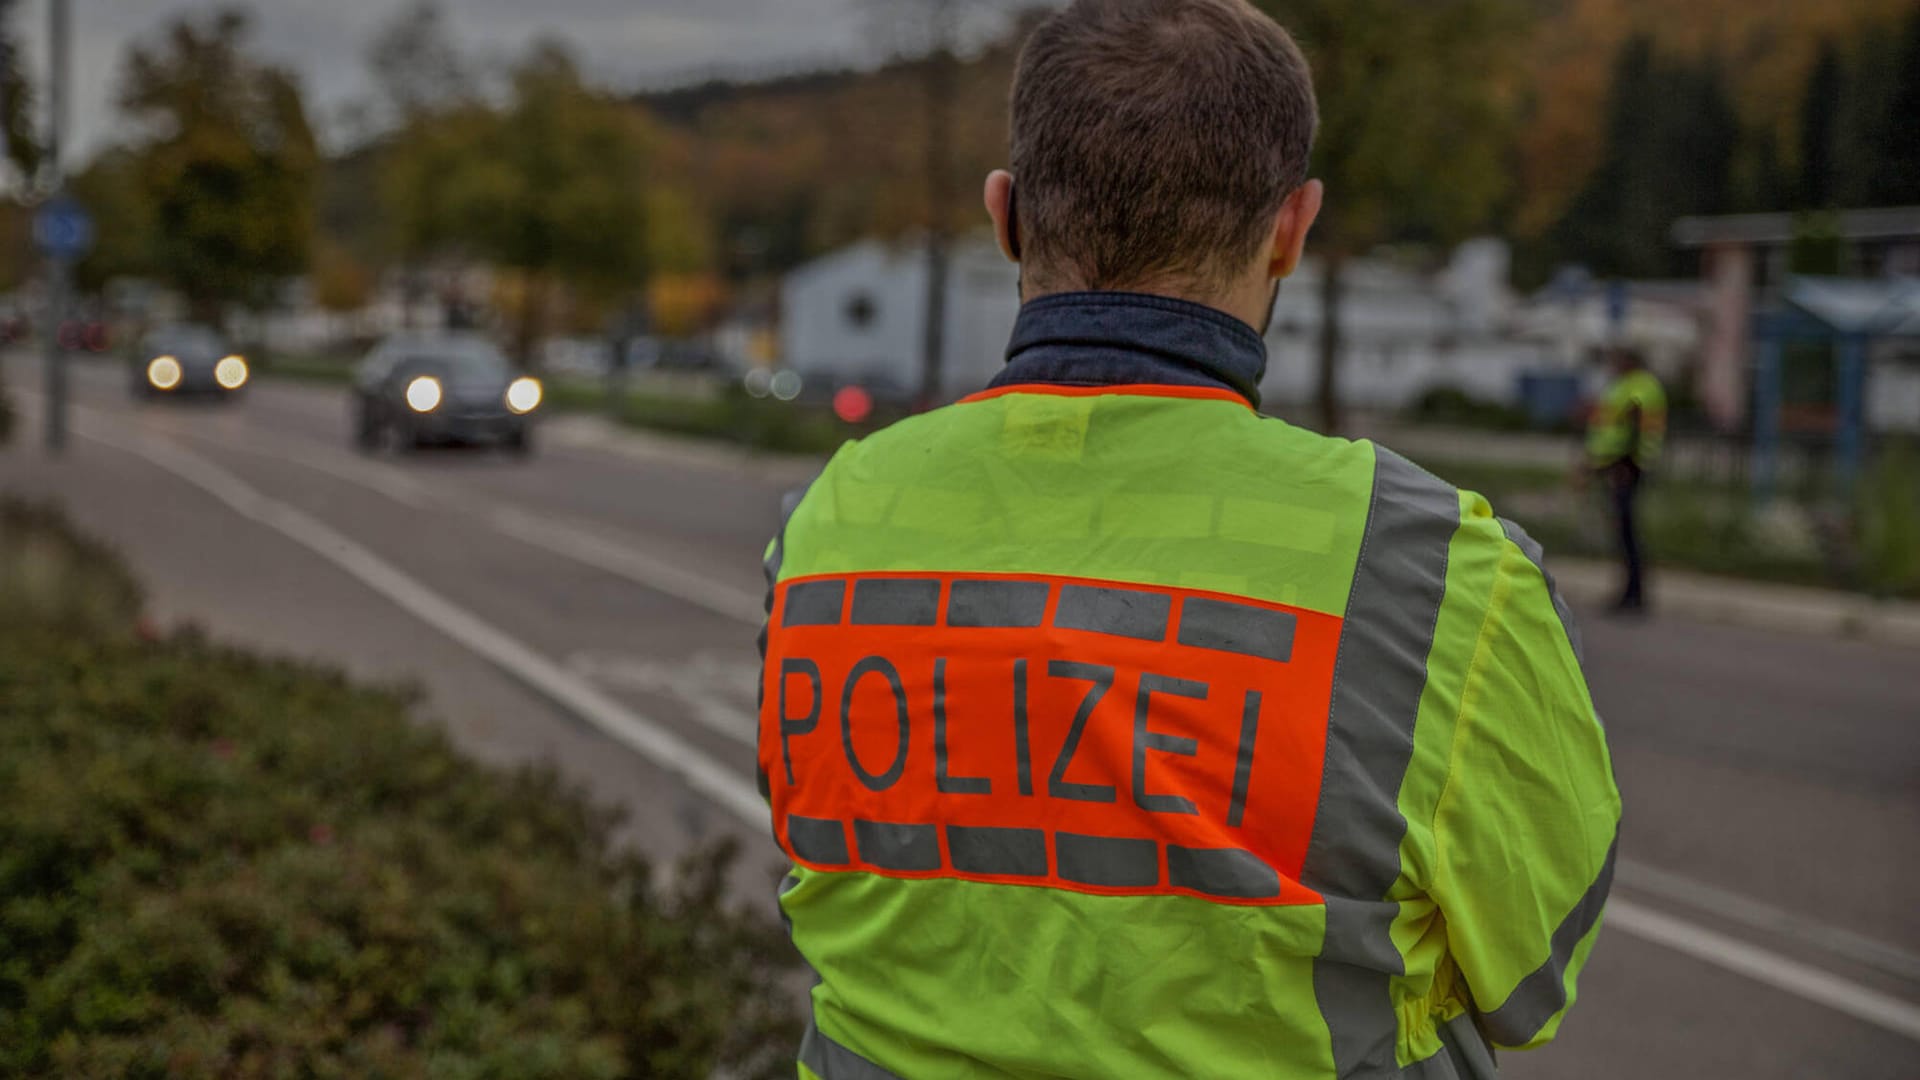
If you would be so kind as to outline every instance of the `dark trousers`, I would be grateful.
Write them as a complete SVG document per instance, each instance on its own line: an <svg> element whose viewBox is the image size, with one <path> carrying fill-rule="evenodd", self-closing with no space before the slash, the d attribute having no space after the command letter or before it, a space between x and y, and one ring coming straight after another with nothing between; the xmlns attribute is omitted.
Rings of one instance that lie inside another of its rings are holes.
<svg viewBox="0 0 1920 1080"><path fill-rule="evenodd" d="M1625 570L1625 585L1618 605L1623 608L1637 609L1645 606L1644 589L1644 563L1637 523L1636 507L1643 476L1642 471L1630 461L1620 461L1602 471L1607 483L1616 524L1619 547Z"/></svg>

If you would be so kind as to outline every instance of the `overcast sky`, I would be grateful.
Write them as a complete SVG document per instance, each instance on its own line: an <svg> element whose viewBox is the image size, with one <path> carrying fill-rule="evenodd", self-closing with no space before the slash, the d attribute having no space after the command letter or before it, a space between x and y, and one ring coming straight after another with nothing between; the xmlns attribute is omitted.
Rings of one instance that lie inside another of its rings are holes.
<svg viewBox="0 0 1920 1080"><path fill-rule="evenodd" d="M507 56L547 32L571 41L597 79L622 88L661 85L715 66L747 70L770 65L856 61L868 55L859 0L441 0L442 9L463 46L484 56ZM251 0L257 47L299 71L316 121L330 128L345 105L368 91L364 55L368 39L407 4L402 0ZM112 100L122 59L130 42L153 35L178 13L212 11L219 5L208 0L70 0L74 33L73 142L82 154L115 132ZM23 0L15 17L37 77L44 77L43 49L49 0Z"/></svg>

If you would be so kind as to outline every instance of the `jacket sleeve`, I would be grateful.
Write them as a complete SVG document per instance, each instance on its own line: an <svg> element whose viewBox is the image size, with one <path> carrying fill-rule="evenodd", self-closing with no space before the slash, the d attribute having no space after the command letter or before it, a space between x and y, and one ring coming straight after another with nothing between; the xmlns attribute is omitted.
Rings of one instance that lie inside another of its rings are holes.
<svg viewBox="0 0 1920 1080"><path fill-rule="evenodd" d="M1645 388L1637 401L1637 443L1641 466L1651 469L1658 464L1664 451L1668 420L1668 408L1664 392L1656 382Z"/></svg>
<svg viewBox="0 0 1920 1080"><path fill-rule="evenodd" d="M1576 979L1594 943L1613 873L1620 802L1603 729L1581 670L1577 630L1539 560L1539 548L1516 527L1503 523L1506 535L1460 701L1445 786L1436 807L1434 896L1446 920L1449 949L1469 987L1482 1029L1497 1047L1529 1048L1550 1042L1575 998Z"/></svg>
<svg viewBox="0 0 1920 1080"><path fill-rule="evenodd" d="M765 583L764 606L766 618L757 637L757 645L761 665L757 709L765 710L766 662L777 588L786 552L786 533L792 517L818 478L804 487L787 493L782 499L780 527L763 552L763 570ZM770 779L763 771L757 770L757 785L763 799L770 801Z"/></svg>

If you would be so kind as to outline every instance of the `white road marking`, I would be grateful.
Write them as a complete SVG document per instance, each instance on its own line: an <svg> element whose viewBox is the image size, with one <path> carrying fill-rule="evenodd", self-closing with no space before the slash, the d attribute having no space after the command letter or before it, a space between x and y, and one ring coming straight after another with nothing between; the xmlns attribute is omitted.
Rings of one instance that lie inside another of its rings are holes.
<svg viewBox="0 0 1920 1080"><path fill-rule="evenodd" d="M500 505L483 515L496 530L523 542L613 574L720 615L756 627L765 621L764 598L680 567L630 546L579 527L507 505Z"/></svg>
<svg viewBox="0 0 1920 1080"><path fill-rule="evenodd" d="M678 777L754 830L769 828L769 813L753 782L656 722L639 715L523 643L438 594L337 530L291 505L274 500L203 457L174 445L127 438L104 431L89 418L76 417L76 431L85 437L135 455L205 491L243 517L273 529L324 558L408 612Z"/></svg>
<svg viewBox="0 0 1920 1080"><path fill-rule="evenodd" d="M1823 924L1725 889L1624 858L1617 867L1616 885L1689 908L1748 928L1794 940L1823 952L1920 985L1920 957L1887 943L1837 927Z"/></svg>
<svg viewBox="0 0 1920 1080"><path fill-rule="evenodd" d="M758 627L765 621L764 597L693 572L641 550L632 539L604 536L601 531L488 498L492 506L478 515L496 531L518 541L611 574L743 624ZM319 446L299 454L195 431L192 437L228 450L313 470L338 480L364 487L412 509L427 509L439 505L431 487L391 467L353 458Z"/></svg>
<svg viewBox="0 0 1920 1080"><path fill-rule="evenodd" d="M130 440L106 434L87 418L77 416L77 433L141 457L212 494L241 515L267 525L317 553L410 612L671 772L757 830L768 826L768 812L752 783L658 724L636 714L538 653L437 594L326 524L286 504L268 498L209 461L172 445ZM1607 926L1920 1042L1920 1006L1694 923L1618 897L1607 905ZM695 580L698 575L676 569L675 573Z"/></svg>
<svg viewBox="0 0 1920 1080"><path fill-rule="evenodd" d="M1869 988L1745 942L1630 901L1615 899L1606 906L1605 925L1845 1014L1915 1041L1920 1041L1920 1006Z"/></svg>
<svg viewBox="0 0 1920 1080"><path fill-rule="evenodd" d="M757 720L750 703L757 693L757 663L742 671L739 663L727 663L710 653L701 653L687 659L660 660L617 654L582 652L567 658L567 668L605 687L635 690L672 697L687 706L688 714L707 729L750 749L757 747ZM725 688L742 699L739 703L726 700Z"/></svg>

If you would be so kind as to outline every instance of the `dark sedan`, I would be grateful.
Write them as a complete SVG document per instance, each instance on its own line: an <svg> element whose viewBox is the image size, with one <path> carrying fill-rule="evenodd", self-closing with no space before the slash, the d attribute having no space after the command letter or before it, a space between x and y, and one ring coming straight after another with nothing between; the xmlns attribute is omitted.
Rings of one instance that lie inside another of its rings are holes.
<svg viewBox="0 0 1920 1080"><path fill-rule="evenodd" d="M134 396L151 399L197 396L231 399L245 387L252 376L249 366L217 330L205 326L188 324L159 328L143 338L135 353L130 375Z"/></svg>
<svg viewBox="0 0 1920 1080"><path fill-rule="evenodd" d="M531 450L531 421L543 398L540 381L516 373L504 355L486 339L470 335L407 335L392 337L374 349L356 370L354 389L354 435L357 446L372 451L390 443L407 450L433 444L497 445L522 454Z"/></svg>

